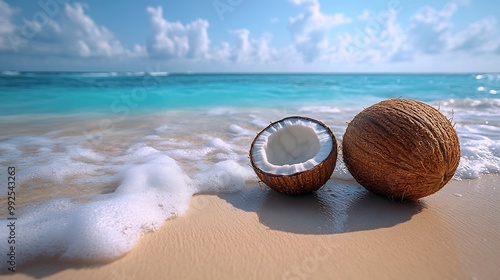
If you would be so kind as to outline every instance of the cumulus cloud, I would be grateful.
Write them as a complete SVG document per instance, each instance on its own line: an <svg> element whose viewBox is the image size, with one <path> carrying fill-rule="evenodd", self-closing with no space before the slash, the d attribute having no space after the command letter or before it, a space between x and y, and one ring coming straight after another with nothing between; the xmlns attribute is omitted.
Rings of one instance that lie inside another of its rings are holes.
<svg viewBox="0 0 500 280"><path fill-rule="evenodd" d="M15 27L13 23L10 21L12 21L12 17L14 14L14 9L7 4L7 3L2 0L0 0L0 50L8 49L9 47L9 43L8 36L13 33Z"/></svg>
<svg viewBox="0 0 500 280"><path fill-rule="evenodd" d="M451 57L470 57L474 55L493 57L500 54L500 40L497 19L492 16L483 18L458 31L454 25L456 11L462 7L455 0L438 9L428 6L418 9L409 19L409 24L403 28L397 11L390 9L376 13L366 9L351 18L342 13L327 14L322 10L318 0L289 0L300 12L289 18L286 26L292 38L288 46L275 48L272 43L273 35L268 33L254 34L246 27L224 31L231 35L227 41L212 43L209 34L210 22L201 18L185 23L167 21L162 7L147 7L144 14L149 18L151 33L144 45L137 44L131 48L125 47L110 30L94 21L87 12L87 5L79 3L60 4L57 13L25 19L17 18L19 10L0 0L0 54L8 56L14 52L25 55L54 56L69 58L82 58L151 57L166 61L171 59L180 65L186 62L191 63L206 62L205 66L222 64L239 69L252 65L258 67L253 69L282 69L289 66L312 69L342 65L347 61L353 66L385 65L387 69L392 69L392 63L406 61L406 65L418 64L425 58L432 62L436 57L446 61ZM337 32L339 26L349 24L350 32ZM280 25L282 21L274 17L271 22Z"/></svg>
<svg viewBox="0 0 500 280"><path fill-rule="evenodd" d="M230 33L236 36L238 40L236 47L232 51L232 52L229 56L231 59L237 62L246 62L253 61L266 62L271 60L275 54L275 50L269 46L271 41L272 36L269 34L265 34L261 37L250 39L250 31L247 29L231 30Z"/></svg>
<svg viewBox="0 0 500 280"><path fill-rule="evenodd" d="M357 32L343 33L338 38L339 51L348 61L367 62L394 62L411 60L417 55L428 55L433 56L447 54L462 51L468 54L476 54L493 53L500 48L500 42L495 35L497 31L495 18L491 17L484 18L471 24L461 32L454 32L453 17L459 7L455 2L449 2L442 9L438 10L428 6L423 7L416 11L410 18L410 25L405 31L397 21L397 11L389 9L390 10L376 14L368 10L364 10L357 18L361 22L358 26Z"/></svg>
<svg viewBox="0 0 500 280"><path fill-rule="evenodd" d="M40 32L39 38L45 37L47 40L54 39L50 47L60 53L65 53L70 56L75 55L83 57L100 56L106 56L108 57L129 54L130 53L110 31L106 27L97 25L92 18L85 14L84 5L77 3L72 4L65 4L60 23L52 22L46 26L48 27Z"/></svg>
<svg viewBox="0 0 500 280"><path fill-rule="evenodd" d="M497 22L494 17L487 17L472 23L462 31L454 33L454 26L452 22L452 18L459 6L454 3L447 3L440 11L428 6L422 8L412 16L408 34L413 47L416 52L427 54L435 54L458 51L464 51L471 54L486 53L493 53L500 45L496 35L498 31L496 26Z"/></svg>
<svg viewBox="0 0 500 280"><path fill-rule="evenodd" d="M185 25L179 22L168 22L163 16L163 8L160 6L156 7L147 7L147 11L150 16L150 21L154 30L154 34L150 39L147 45L148 52L151 56L165 58L205 58L209 49L210 42L207 30L209 26L209 22L203 19L198 19Z"/></svg>
<svg viewBox="0 0 500 280"><path fill-rule="evenodd" d="M233 59L237 62L241 62L248 61L252 55L253 49L252 43L251 43L249 38L250 32L248 29L238 29L240 30L235 30L229 31L238 38L238 47L234 49L233 53L230 54L230 57L235 58Z"/></svg>
<svg viewBox="0 0 500 280"><path fill-rule="evenodd" d="M443 52L448 50L450 37L450 33L453 27L451 20L450 20L457 9L457 5L454 3L448 3L440 12L431 7L427 6L422 8L413 15L411 19L410 27L408 32L411 42L415 49L425 53L431 54Z"/></svg>
<svg viewBox="0 0 500 280"><path fill-rule="evenodd" d="M291 0L292 3L299 6L303 9L303 12L296 16L289 19L289 24L288 26L291 33L294 47L302 56L305 62L312 62L321 56L327 53L331 50L331 46L327 36L329 31L334 27L349 23L353 20L341 13L331 14L325 14L321 12L320 5L318 0Z"/></svg>
<svg viewBox="0 0 500 280"><path fill-rule="evenodd" d="M377 62L400 61L408 60L411 57L410 50L405 33L402 28L397 22L397 12L394 10L389 10L375 16L369 11L365 10L359 17L363 24L358 27L357 32L353 33L344 33L338 36L338 48L344 59L350 62Z"/></svg>
<svg viewBox="0 0 500 280"><path fill-rule="evenodd" d="M363 10L362 14L358 15L358 20L363 21L368 21L372 19L373 18L371 12L369 10L365 9L366 10Z"/></svg>
<svg viewBox="0 0 500 280"><path fill-rule="evenodd" d="M68 4L67 3L60 7L60 12L52 15L39 11L35 14L31 20L24 19L21 25L9 27L3 34L2 38L9 41L11 50L17 53L32 55L50 55L68 57L109 57L125 55L139 55L145 52L141 46L136 45L132 51L125 48L106 27L97 25L92 18L87 15L83 4L78 3ZM8 10L1 6L3 21L6 17L3 14ZM57 21L52 18L57 15ZM7 29L2 26L2 30Z"/></svg>
<svg viewBox="0 0 500 280"><path fill-rule="evenodd" d="M217 47L211 50L211 60L215 62L220 61L244 63L267 63L276 61L278 57L278 50L270 46L272 38L271 34L265 33L259 37L253 38L251 37L251 33L248 29L242 28L244 29L231 30L228 32L236 38L236 44L231 44L227 42L223 42Z"/></svg>
<svg viewBox="0 0 500 280"><path fill-rule="evenodd" d="M463 31L458 33L451 41L451 48L454 50L459 50L470 51L474 53L484 53L495 52L500 46L499 39L495 40L491 38L499 38L493 34L497 33L496 26L497 22L495 18L491 17L487 17L471 24Z"/></svg>
<svg viewBox="0 0 500 280"><path fill-rule="evenodd" d="M269 45L273 36L266 33L261 36L256 38L252 38L250 30L245 28L227 31L236 38L236 44L231 44L225 41L214 47L211 44L208 32L209 22L204 19L197 19L190 23L184 24L180 22L171 22L164 18L162 6L155 7L148 7L147 11L150 17L150 21L154 31L148 42L147 47L148 55L159 58L166 59L201 59L215 62L222 61L243 63L267 62L273 60L277 51Z"/></svg>
<svg viewBox="0 0 500 280"><path fill-rule="evenodd" d="M2 0L0 0L0 34L3 34L8 33L13 31L14 27L12 23L11 22L11 18L14 13L14 12L13 8L9 6L10 5Z"/></svg>
<svg viewBox="0 0 500 280"><path fill-rule="evenodd" d="M291 0L289 1L296 5L300 5L307 4L317 5L318 4L318 0Z"/></svg>

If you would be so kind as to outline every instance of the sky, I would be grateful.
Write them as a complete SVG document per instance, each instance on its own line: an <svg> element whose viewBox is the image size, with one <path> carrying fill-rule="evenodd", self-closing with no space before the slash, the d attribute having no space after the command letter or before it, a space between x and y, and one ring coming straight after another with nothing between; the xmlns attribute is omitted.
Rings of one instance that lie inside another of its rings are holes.
<svg viewBox="0 0 500 280"><path fill-rule="evenodd" d="M453 72L500 72L500 26L497 18L500 13L500 2L488 0L393 0L371 1L297 0L147 0L143 1L107 0L84 0L78 1L58 0L18 1L0 0L0 71L139 71L196 72Z"/></svg>

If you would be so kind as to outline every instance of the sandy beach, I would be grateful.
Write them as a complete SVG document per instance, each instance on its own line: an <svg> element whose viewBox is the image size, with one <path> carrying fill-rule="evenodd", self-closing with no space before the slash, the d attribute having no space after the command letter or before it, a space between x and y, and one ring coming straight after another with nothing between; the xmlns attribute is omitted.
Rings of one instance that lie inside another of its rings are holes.
<svg viewBox="0 0 500 280"><path fill-rule="evenodd" d="M183 279L355 279L424 279L500 279L500 16L500 1L353 1L346 3L321 0L257 1L63 1L59 0L19 1L0 0L0 279L18 280L33 279L72 280ZM380 188L390 199L368 191L354 180ZM288 196L270 189L264 182L285 193L300 193L307 188L318 190L308 195ZM288 178L292 178L297 189L292 192ZM422 198L404 202L396 198ZM446 181L448 185L434 193Z"/></svg>
<svg viewBox="0 0 500 280"><path fill-rule="evenodd" d="M180 217L166 221L158 231L147 234L134 250L118 260L100 264L65 263L48 262L18 268L17 274L2 274L1 278L18 279L272 279L494 279L499 275L500 245L500 175L485 175L481 179L453 181L437 193L414 203L395 202L372 194L352 182L333 179L314 195L295 197L285 196L256 185L248 185L242 192L220 195L198 195L194 197L187 213Z"/></svg>

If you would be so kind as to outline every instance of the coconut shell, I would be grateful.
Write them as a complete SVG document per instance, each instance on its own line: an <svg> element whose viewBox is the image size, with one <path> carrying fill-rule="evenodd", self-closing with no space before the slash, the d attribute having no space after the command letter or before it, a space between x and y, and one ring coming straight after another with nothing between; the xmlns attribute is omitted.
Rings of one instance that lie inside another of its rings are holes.
<svg viewBox="0 0 500 280"><path fill-rule="evenodd" d="M336 138L330 129L323 123L317 120L311 118L295 116L291 116L272 123L260 132L257 135L253 141L249 152L251 164L255 172L261 181L273 190L290 195L300 195L314 192L321 188L330 178L335 168L338 152ZM277 123L282 122L290 118L299 118L314 122L322 126L329 134L332 140L332 145L330 153L325 160L308 170L303 171L288 175L281 175L265 172L258 167L254 161L253 154L254 144L261 134L269 128Z"/></svg>
<svg viewBox="0 0 500 280"><path fill-rule="evenodd" d="M415 200L432 194L441 189L453 176L459 164L460 158L460 143L456 132L451 122L436 109L424 103L418 101L405 99L390 99L376 104L362 111L349 123L343 138L342 149L345 164L355 180L372 192L394 199L403 200Z"/></svg>

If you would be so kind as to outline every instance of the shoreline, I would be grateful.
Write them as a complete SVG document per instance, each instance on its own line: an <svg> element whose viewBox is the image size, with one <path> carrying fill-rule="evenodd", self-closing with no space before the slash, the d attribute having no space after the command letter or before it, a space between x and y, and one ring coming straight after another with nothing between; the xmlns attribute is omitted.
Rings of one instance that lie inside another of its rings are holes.
<svg viewBox="0 0 500 280"><path fill-rule="evenodd" d="M346 279L494 279L500 272L497 262L500 258L500 175L485 175L479 179L452 181L438 192L417 202L395 202L370 193L355 183L333 178L314 195L299 197L285 196L255 185L247 185L243 191L231 194L209 195L196 195L191 201L189 210L182 216L164 222L161 228L144 236L133 250L118 260L102 264L65 263L51 262L19 268L16 274L1 272L0 278L19 279L43 278L52 279L86 278L91 279L236 279L320 279L325 278Z"/></svg>

